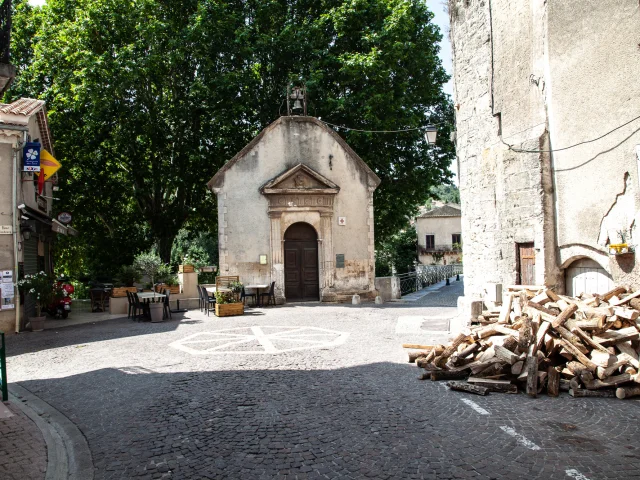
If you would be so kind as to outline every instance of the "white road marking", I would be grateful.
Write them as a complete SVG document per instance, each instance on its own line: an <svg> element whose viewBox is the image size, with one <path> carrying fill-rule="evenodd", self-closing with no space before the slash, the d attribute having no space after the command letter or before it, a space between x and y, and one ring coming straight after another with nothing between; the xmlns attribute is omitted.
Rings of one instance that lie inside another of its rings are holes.
<svg viewBox="0 0 640 480"><path fill-rule="evenodd" d="M577 480L589 480L588 477L587 477L575 469L569 469L565 471L566 475Z"/></svg>
<svg viewBox="0 0 640 480"><path fill-rule="evenodd" d="M521 434L517 433L513 428L506 426L499 427L506 433L516 439L518 443L529 449L534 450L540 450L539 446L529 440Z"/></svg>
<svg viewBox="0 0 640 480"><path fill-rule="evenodd" d="M482 415L490 415L490 412L485 409L481 407L476 403L471 400L462 398L461 401L469 406L478 413Z"/></svg>
<svg viewBox="0 0 640 480"><path fill-rule="evenodd" d="M262 346L266 353L273 353L278 352L274 345L268 337L262 330L259 326L252 326L251 329L255 337Z"/></svg>

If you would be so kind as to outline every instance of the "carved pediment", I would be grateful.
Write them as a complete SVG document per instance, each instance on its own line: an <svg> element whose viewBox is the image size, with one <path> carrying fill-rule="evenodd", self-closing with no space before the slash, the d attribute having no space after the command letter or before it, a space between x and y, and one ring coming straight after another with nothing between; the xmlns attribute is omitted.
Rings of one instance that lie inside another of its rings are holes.
<svg viewBox="0 0 640 480"><path fill-rule="evenodd" d="M298 164L265 184L261 189L262 194L337 194L340 189L336 184L307 166L302 164Z"/></svg>

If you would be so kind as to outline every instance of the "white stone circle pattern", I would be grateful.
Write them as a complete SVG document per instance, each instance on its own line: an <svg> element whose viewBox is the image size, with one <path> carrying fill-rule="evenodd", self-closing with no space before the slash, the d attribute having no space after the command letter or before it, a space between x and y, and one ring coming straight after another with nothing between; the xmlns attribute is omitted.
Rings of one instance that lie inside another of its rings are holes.
<svg viewBox="0 0 640 480"><path fill-rule="evenodd" d="M251 326L247 327L232 328L193 334L170 344L170 346L194 355L229 354L275 354L293 351L327 348L344 344L350 333L316 327L298 326Z"/></svg>

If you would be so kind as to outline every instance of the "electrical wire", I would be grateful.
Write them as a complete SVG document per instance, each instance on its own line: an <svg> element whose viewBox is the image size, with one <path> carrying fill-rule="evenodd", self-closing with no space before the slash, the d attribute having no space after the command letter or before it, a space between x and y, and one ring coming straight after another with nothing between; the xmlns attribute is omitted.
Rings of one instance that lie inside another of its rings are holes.
<svg viewBox="0 0 640 480"><path fill-rule="evenodd" d="M586 140L569 146L555 149L547 150L530 150L514 148L513 145L506 143L503 139L500 135L501 142L510 148L509 149L517 153L551 153L555 152L564 151L585 144L592 143L601 139L630 124L636 120L640 119L640 115L596 138L590 140Z"/></svg>
<svg viewBox="0 0 640 480"><path fill-rule="evenodd" d="M319 121L333 127L351 131L361 132L366 133L400 133L412 131L418 131L425 130L429 127L436 126L444 124L445 123L430 124L429 126L412 128L407 129L393 130L370 130L358 129L335 124L322 120L318 118Z"/></svg>

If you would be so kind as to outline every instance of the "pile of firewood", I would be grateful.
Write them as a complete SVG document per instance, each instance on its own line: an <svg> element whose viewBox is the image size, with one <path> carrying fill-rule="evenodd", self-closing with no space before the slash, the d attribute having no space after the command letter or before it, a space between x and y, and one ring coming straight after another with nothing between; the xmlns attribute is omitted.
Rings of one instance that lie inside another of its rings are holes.
<svg viewBox="0 0 640 480"><path fill-rule="evenodd" d="M629 294L624 287L618 287L602 295L583 294L576 298L560 295L545 287L523 286L508 287L502 307L492 310L485 310L470 330L457 336L449 345L417 346L404 344L405 348L423 348L409 354L409 360L425 370L420 379L453 380L447 384L453 389L484 395L490 392L518 393L519 388L533 397L546 390L549 396L557 396L562 389L574 397L608 397L627 398L640 395L639 356L640 347L638 319L640 315L640 290Z"/></svg>

